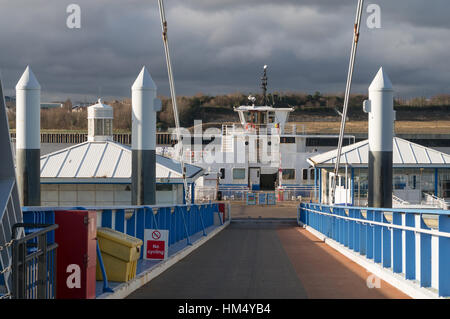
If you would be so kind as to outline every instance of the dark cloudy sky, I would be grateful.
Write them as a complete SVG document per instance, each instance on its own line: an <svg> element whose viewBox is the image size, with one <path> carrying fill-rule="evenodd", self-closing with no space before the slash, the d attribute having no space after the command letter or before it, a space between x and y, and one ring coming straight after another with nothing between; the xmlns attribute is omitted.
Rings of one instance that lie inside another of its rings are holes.
<svg viewBox="0 0 450 319"><path fill-rule="evenodd" d="M177 93L191 95L200 92L208 94L228 93L238 91L253 92L258 91L262 65L269 64L269 90L308 92L318 91L331 93L344 91L357 0L165 0L171 50ZM26 65L30 64L42 87L43 100L64 99L70 96L73 100L94 99L100 94L105 97L129 97L131 85L144 63L149 69L161 94L168 95L168 84L162 43L157 0L0 0L0 71L7 94L14 94L14 87ZM366 92L371 80L381 65L386 69L399 96L406 97L450 93L450 2L446 0L382 0L366 1L365 8L373 2L381 7L381 29L370 29L365 25L369 13L364 12L355 76L354 92ZM81 29L68 29L66 8L71 2L81 6Z"/></svg>

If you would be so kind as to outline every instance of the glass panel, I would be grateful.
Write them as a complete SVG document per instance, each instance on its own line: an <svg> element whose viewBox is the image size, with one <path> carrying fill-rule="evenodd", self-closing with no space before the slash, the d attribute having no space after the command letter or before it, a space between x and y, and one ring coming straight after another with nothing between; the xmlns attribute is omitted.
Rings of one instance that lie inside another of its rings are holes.
<svg viewBox="0 0 450 319"><path fill-rule="evenodd" d="M112 134L112 119L105 119L104 122L104 135L111 136Z"/></svg>
<svg viewBox="0 0 450 319"><path fill-rule="evenodd" d="M285 180L294 180L295 178L295 169L282 169L282 179Z"/></svg>
<svg viewBox="0 0 450 319"><path fill-rule="evenodd" d="M308 178L308 169L302 169L302 178L303 180L307 180Z"/></svg>
<svg viewBox="0 0 450 319"><path fill-rule="evenodd" d="M234 168L233 171L233 179L245 179L245 168Z"/></svg>
<svg viewBox="0 0 450 319"><path fill-rule="evenodd" d="M94 120L95 122L95 135L103 135L103 119L96 119Z"/></svg>

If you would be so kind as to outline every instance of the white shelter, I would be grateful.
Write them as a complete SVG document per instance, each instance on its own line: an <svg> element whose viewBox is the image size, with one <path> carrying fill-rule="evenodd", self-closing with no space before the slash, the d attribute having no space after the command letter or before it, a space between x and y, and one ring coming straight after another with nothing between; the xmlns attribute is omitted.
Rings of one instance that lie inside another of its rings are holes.
<svg viewBox="0 0 450 319"><path fill-rule="evenodd" d="M444 201L450 198L450 155L408 141L394 136L393 141L393 191L396 201L413 204L422 204L431 200ZM367 202L368 174L368 163L369 141L365 140L343 148L340 161L341 165L336 190L336 203L346 203L358 206L365 206ZM328 204L330 200L332 177L337 154L337 149L311 157L307 160L316 170L315 184L318 188L317 198L320 203Z"/></svg>

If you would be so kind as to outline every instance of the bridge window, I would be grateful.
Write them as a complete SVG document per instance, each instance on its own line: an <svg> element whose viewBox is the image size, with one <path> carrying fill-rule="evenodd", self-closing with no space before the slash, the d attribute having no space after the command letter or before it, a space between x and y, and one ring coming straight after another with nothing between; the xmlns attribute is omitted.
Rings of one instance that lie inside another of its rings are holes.
<svg viewBox="0 0 450 319"><path fill-rule="evenodd" d="M295 178L295 169L282 169L282 179L285 180L294 180Z"/></svg>
<svg viewBox="0 0 450 319"><path fill-rule="evenodd" d="M281 137L280 139L280 143L287 144L295 144L295 137Z"/></svg>
<svg viewBox="0 0 450 319"><path fill-rule="evenodd" d="M245 168L233 168L233 179L245 179Z"/></svg>
<svg viewBox="0 0 450 319"><path fill-rule="evenodd" d="M302 180L307 180L308 178L308 169L302 169Z"/></svg>

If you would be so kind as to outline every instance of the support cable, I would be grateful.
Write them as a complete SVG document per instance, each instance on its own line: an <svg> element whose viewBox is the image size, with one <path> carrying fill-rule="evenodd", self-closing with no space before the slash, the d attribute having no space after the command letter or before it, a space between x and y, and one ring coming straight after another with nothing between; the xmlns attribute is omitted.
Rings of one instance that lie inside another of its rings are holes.
<svg viewBox="0 0 450 319"><path fill-rule="evenodd" d="M180 131L180 127L176 96L174 81L173 77L172 68L169 50L167 31L167 21L165 15L163 0L158 0L160 15L162 31L162 36L164 45L166 61L169 80L171 96L174 118L176 129L176 134L178 142L179 148L179 157L181 165L183 182L185 191L185 198L186 204L190 205L190 190L188 187L186 177L186 168L184 163L183 154L183 144Z"/></svg>
<svg viewBox="0 0 450 319"><path fill-rule="evenodd" d="M334 171L334 178L332 178L332 204L335 204L335 197L337 181L338 174L344 134L346 122L347 113L349 101L351 88L356 55L359 38L360 25L364 1L365 0L358 0L358 6L357 6L352 45L347 79L343 109L339 136L339 140L338 144L336 161Z"/></svg>

